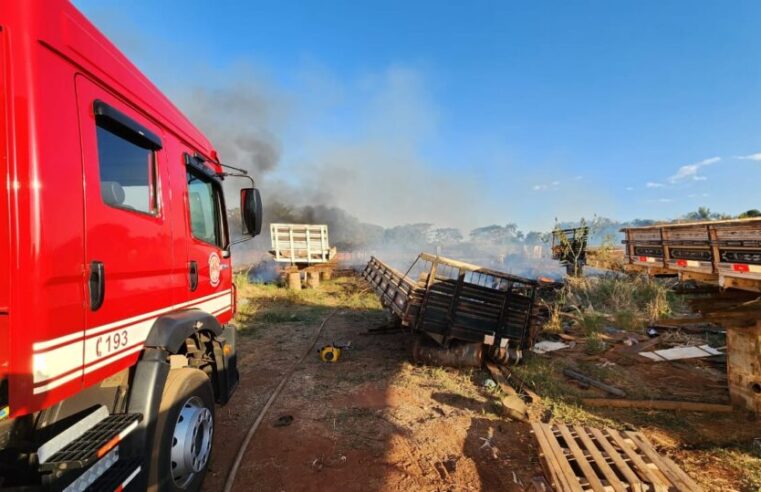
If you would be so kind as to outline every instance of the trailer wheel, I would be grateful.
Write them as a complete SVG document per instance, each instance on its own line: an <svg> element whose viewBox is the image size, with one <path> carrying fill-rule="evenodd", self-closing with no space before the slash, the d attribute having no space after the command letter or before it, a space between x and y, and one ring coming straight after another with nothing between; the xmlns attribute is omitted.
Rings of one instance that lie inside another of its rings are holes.
<svg viewBox="0 0 761 492"><path fill-rule="evenodd" d="M204 371L189 368L172 369L168 375L162 396L154 440L152 462L150 477L150 489L164 491L195 491L199 490L207 469L212 447L214 424L214 397L211 383Z"/></svg>

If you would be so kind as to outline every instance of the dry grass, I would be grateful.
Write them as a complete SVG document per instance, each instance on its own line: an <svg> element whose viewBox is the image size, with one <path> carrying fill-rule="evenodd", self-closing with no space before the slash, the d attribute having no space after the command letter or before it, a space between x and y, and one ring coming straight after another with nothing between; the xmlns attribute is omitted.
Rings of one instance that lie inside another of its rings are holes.
<svg viewBox="0 0 761 492"><path fill-rule="evenodd" d="M329 281L323 281L317 289L304 288L298 292L270 284L250 284L243 275L238 275L235 280L239 301L236 319L243 327L243 333L255 334L258 328L277 323L311 323L323 317L332 310L338 308L364 316L371 314L380 318L384 316L384 312L375 294L367 289L359 278L350 276L336 278Z"/></svg>
<svg viewBox="0 0 761 492"><path fill-rule="evenodd" d="M586 336L591 337L607 325L630 331L641 332L648 323L670 315L676 311L682 309L681 302L665 282L641 276L633 277L611 274L599 277L568 278L565 286L559 293L554 303L549 306L550 318L544 330L551 332L560 332L567 321L578 327Z"/></svg>

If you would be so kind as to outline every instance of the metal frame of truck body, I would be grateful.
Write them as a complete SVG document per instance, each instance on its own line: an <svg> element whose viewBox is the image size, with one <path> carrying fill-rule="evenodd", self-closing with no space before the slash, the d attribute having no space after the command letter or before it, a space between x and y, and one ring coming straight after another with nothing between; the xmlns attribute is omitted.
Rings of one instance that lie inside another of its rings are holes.
<svg viewBox="0 0 761 492"><path fill-rule="evenodd" d="M372 257L362 275L372 286L381 299L382 304L390 309L400 320L402 325L426 334L441 344L446 345L455 340L466 342L479 342L498 349L515 348L526 348L531 345L535 323L535 299L540 284L536 281L458 261L425 253L421 253L405 275Z"/></svg>
<svg viewBox="0 0 761 492"><path fill-rule="evenodd" d="M650 274L678 274L681 278L716 283L723 287L761 292L761 218L742 219L659 225L621 229L625 236L626 261L630 269L646 271Z"/></svg>
<svg viewBox="0 0 761 492"><path fill-rule="evenodd" d="M295 264L317 264L329 262L335 255L335 250L329 247L328 225L314 224L290 224L274 223L270 225L271 247L271 252L276 262Z"/></svg>

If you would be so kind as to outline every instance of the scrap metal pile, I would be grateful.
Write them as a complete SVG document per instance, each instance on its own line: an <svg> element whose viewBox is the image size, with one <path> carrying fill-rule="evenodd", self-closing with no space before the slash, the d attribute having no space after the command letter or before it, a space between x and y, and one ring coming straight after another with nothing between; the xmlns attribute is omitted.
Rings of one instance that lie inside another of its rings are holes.
<svg viewBox="0 0 761 492"><path fill-rule="evenodd" d="M361 275L370 283L382 302L398 319L400 324L437 342L439 348L454 351L453 357L467 357L480 363L484 355L502 364L515 363L521 359L522 351L530 347L543 319L536 301L541 284L537 281L422 252L404 275L373 256Z"/></svg>

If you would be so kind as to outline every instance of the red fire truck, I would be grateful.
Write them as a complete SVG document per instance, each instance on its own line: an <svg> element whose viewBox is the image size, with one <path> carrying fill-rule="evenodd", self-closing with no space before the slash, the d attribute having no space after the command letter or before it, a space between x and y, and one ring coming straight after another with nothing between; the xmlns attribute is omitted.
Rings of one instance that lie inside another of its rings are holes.
<svg viewBox="0 0 761 492"><path fill-rule="evenodd" d="M241 173L227 172L209 141L67 0L5 1L0 9L0 259L0 489L120 490L128 485L134 489L191 490L199 489L211 454L215 403L225 404L237 382L235 328L230 324L235 308L227 217L221 180ZM241 189L241 210L244 238L260 232L261 201L254 187Z"/></svg>

